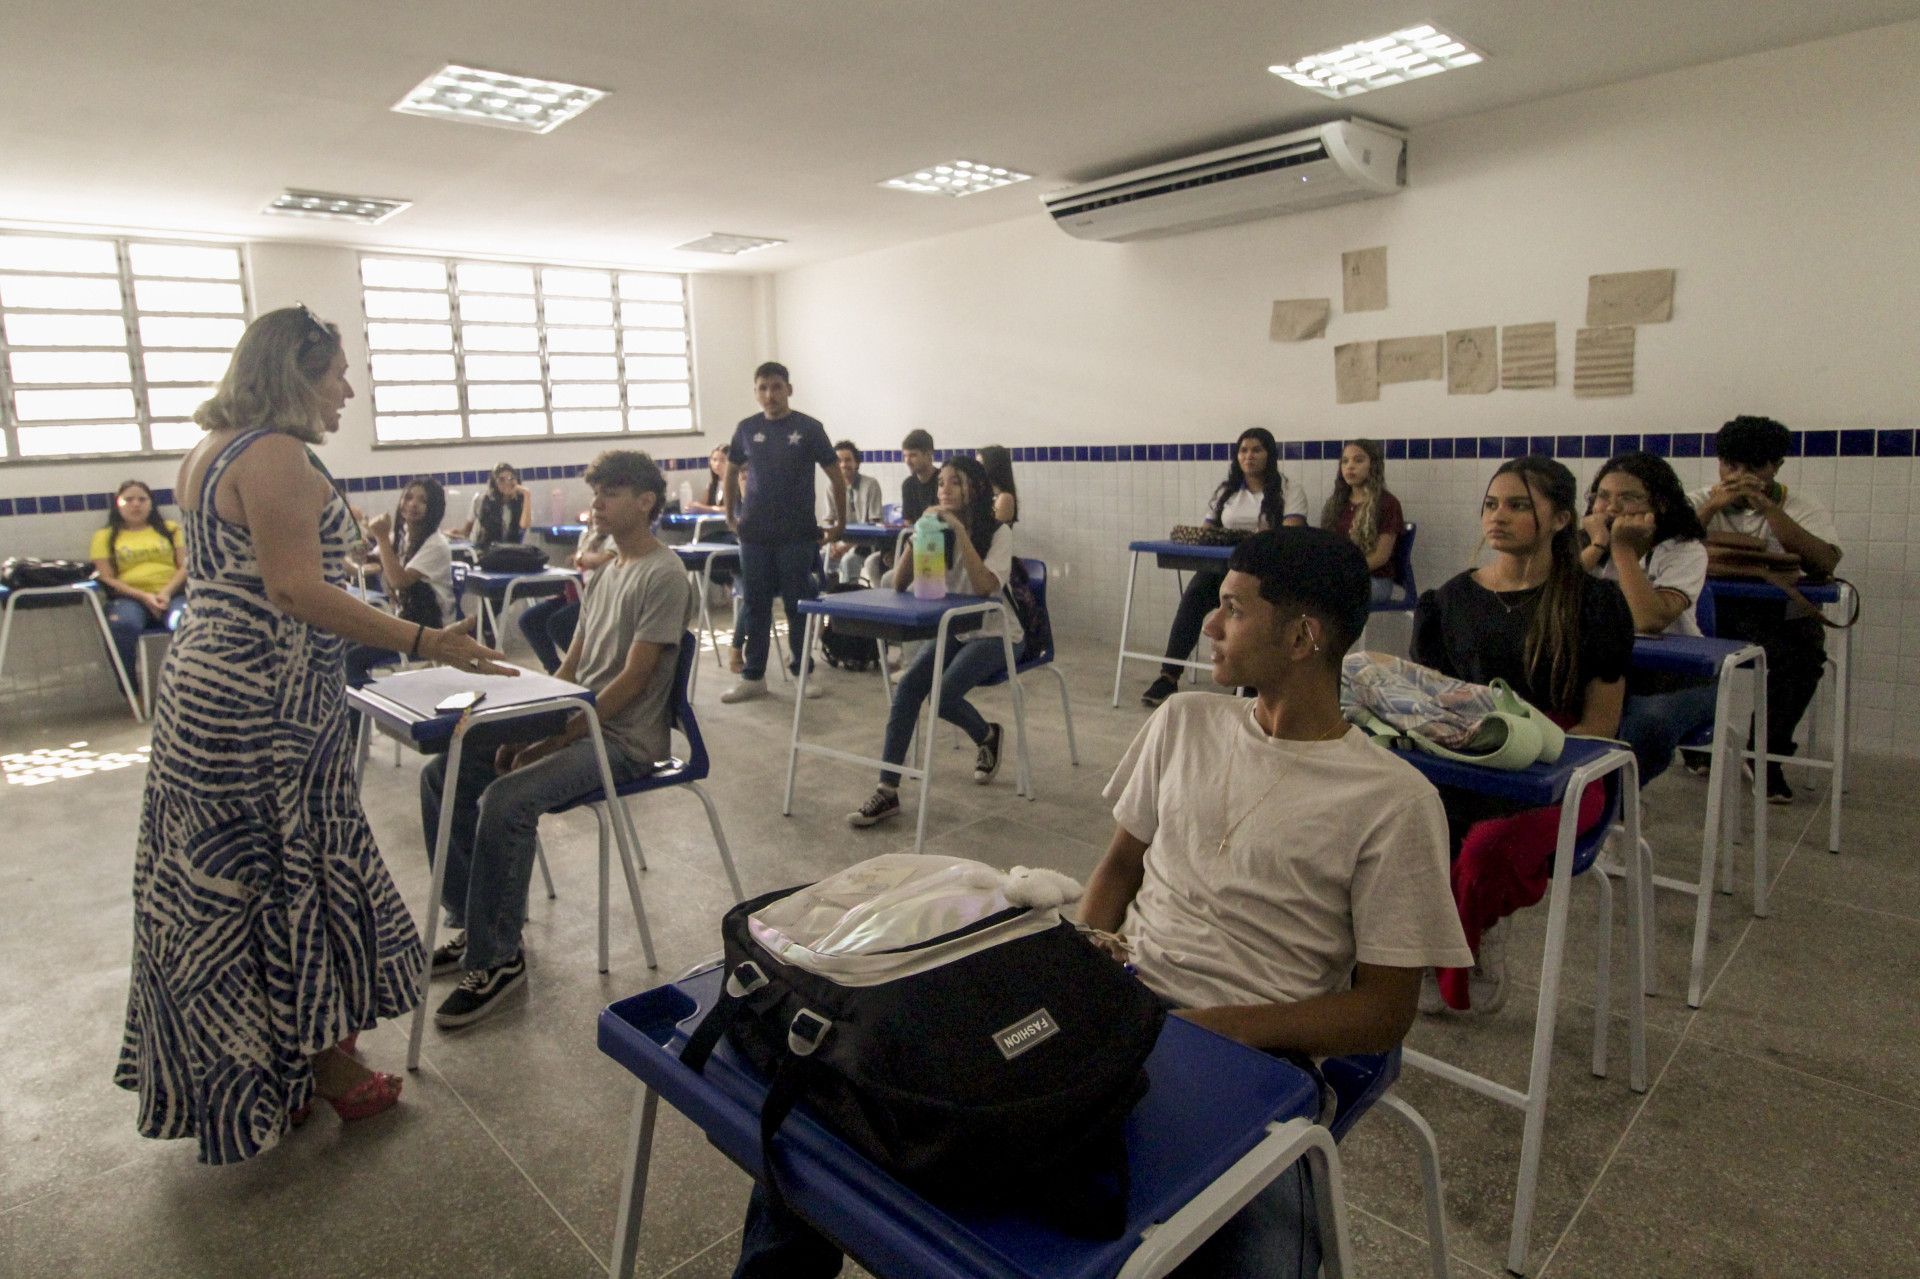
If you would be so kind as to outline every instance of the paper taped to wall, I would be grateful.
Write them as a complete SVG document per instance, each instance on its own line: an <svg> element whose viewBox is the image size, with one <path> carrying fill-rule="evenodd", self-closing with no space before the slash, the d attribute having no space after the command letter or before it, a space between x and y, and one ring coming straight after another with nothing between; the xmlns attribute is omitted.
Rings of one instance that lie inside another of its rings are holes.
<svg viewBox="0 0 1920 1279"><path fill-rule="evenodd" d="M1343 311L1347 313L1388 309L1387 260L1387 246L1377 247L1342 253Z"/></svg>
<svg viewBox="0 0 1920 1279"><path fill-rule="evenodd" d="M1443 379L1444 375L1444 336L1439 334L1389 339L1378 342L1377 365L1378 379L1381 384Z"/></svg>
<svg viewBox="0 0 1920 1279"><path fill-rule="evenodd" d="M1573 394L1577 397L1624 396L1633 392L1635 328L1629 325L1581 328L1576 335Z"/></svg>
<svg viewBox="0 0 1920 1279"><path fill-rule="evenodd" d="M1505 389L1528 389L1551 388L1556 384L1557 366L1557 333L1555 321L1531 324L1503 326L1501 334L1501 386Z"/></svg>
<svg viewBox="0 0 1920 1279"><path fill-rule="evenodd" d="M1380 398L1377 357L1377 344L1373 340L1337 345L1334 351L1337 403L1376 401Z"/></svg>
<svg viewBox="0 0 1920 1279"><path fill-rule="evenodd" d="M1493 326L1450 331L1446 335L1448 394L1484 394L1493 392L1498 387L1500 370L1497 354L1497 329Z"/></svg>
<svg viewBox="0 0 1920 1279"><path fill-rule="evenodd" d="M1331 298L1303 298L1301 299L1277 300L1273 303L1269 339L1276 342L1294 342L1324 338L1330 313Z"/></svg>
<svg viewBox="0 0 1920 1279"><path fill-rule="evenodd" d="M1664 322L1671 321L1674 286L1676 273L1672 268L1590 276L1586 324L1595 327Z"/></svg>

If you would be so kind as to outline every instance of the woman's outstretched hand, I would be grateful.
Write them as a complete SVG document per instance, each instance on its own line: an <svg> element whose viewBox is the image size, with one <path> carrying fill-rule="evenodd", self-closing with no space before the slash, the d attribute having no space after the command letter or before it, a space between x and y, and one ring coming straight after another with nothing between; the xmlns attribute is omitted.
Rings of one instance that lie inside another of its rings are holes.
<svg viewBox="0 0 1920 1279"><path fill-rule="evenodd" d="M477 619L469 617L451 627L425 630L420 647L422 655L436 662L467 672L497 675L516 676L521 672L516 668L500 664L504 659L503 653L487 647L471 636Z"/></svg>

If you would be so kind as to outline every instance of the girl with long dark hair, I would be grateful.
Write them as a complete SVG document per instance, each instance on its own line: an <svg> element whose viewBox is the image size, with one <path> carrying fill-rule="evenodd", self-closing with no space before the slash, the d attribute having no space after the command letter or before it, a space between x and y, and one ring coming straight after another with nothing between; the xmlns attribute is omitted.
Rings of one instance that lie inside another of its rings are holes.
<svg viewBox="0 0 1920 1279"><path fill-rule="evenodd" d="M511 463L501 462L496 465L490 474L487 487L473 496L469 520L456 531L457 535L469 537L477 550L482 551L497 543L522 543L532 518L532 496L522 484L519 473Z"/></svg>
<svg viewBox="0 0 1920 1279"><path fill-rule="evenodd" d="M725 510L723 486L729 446L722 442L710 451L709 466L710 475L702 498L697 498L687 506L687 513L712 514L723 514Z"/></svg>
<svg viewBox="0 0 1920 1279"><path fill-rule="evenodd" d="M375 515L365 528L380 566L380 576L391 610L404 620L436 628L451 621L455 612L451 544L439 528L445 517L446 493L440 482L430 476L413 479L401 493L393 516ZM345 658L348 686L361 687L370 680L372 669L401 661L399 652L358 643L349 648Z"/></svg>
<svg viewBox="0 0 1920 1279"><path fill-rule="evenodd" d="M1371 577L1372 600L1376 603L1388 602L1392 594L1394 549L1406 530L1401 505L1385 487L1386 463L1382 445L1375 440L1357 439L1345 445L1327 502L1322 509L1321 527L1348 537L1366 558Z"/></svg>
<svg viewBox="0 0 1920 1279"><path fill-rule="evenodd" d="M946 583L949 593L1001 597L1004 615L989 618L960 642L948 640L938 716L958 726L977 747L974 781L982 786L992 781L1000 765L1002 725L986 721L966 699L966 692L1005 667L1001 627L1007 628L1016 652L1025 636L1006 588L1014 565L1012 528L995 520L992 485L983 466L970 456L949 459L938 474L938 514L949 536ZM931 692L936 645L927 642L899 676L886 727L882 758L889 765L903 765L924 702ZM877 791L847 819L855 827L868 827L900 813L898 772L883 770ZM913 556L903 554L895 571L894 589L909 591L913 578Z"/></svg>
<svg viewBox="0 0 1920 1279"><path fill-rule="evenodd" d="M1245 429L1236 440L1235 455L1226 477L1214 491L1203 526L1248 534L1266 529L1306 525L1307 504L1298 486L1289 486L1278 467L1279 449L1273 435L1262 427ZM1142 705L1155 709L1178 689L1179 664L1192 654L1208 614L1217 606L1220 587L1225 578L1224 563L1220 572L1198 571L1193 574L1183 594L1170 631L1165 655L1168 663L1142 696Z"/></svg>
<svg viewBox="0 0 1920 1279"><path fill-rule="evenodd" d="M1486 488L1481 515L1484 544L1495 553L1491 563L1462 573L1420 599L1415 616L1412 658L1449 676L1480 684L1503 678L1524 699L1572 734L1612 739L1618 730L1633 642L1633 620L1618 586L1585 572L1579 559L1577 482L1565 465L1544 456L1530 455L1502 463ZM1470 944L1478 937L1477 964L1468 984L1474 1009L1491 1013L1504 1003L1507 901L1485 910L1476 902L1461 906ZM1474 825L1519 814L1522 806L1449 787L1440 788L1455 856L1460 857ZM1438 984L1429 984L1422 994L1422 1009L1437 1012L1444 1006Z"/></svg>
<svg viewBox="0 0 1920 1279"><path fill-rule="evenodd" d="M180 592L187 575L184 538L178 525L157 515L151 488L140 480L126 480L118 487L107 515L107 524L93 535L90 552L97 580L111 593L106 608L109 629L126 679L134 678L139 638L143 633L170 629L186 602Z"/></svg>
<svg viewBox="0 0 1920 1279"><path fill-rule="evenodd" d="M1669 463L1649 452L1629 452L1608 460L1589 488L1580 563L1592 574L1619 584L1638 633L1700 636L1694 609L1707 581L1708 561L1704 529ZM1642 787L1666 770L1678 743L1712 720L1717 692L1715 680L1637 671L1628 674L1626 702L1616 735L1635 748Z"/></svg>
<svg viewBox="0 0 1920 1279"><path fill-rule="evenodd" d="M1019 498L1009 449L998 445L987 445L978 450L977 458L988 477L994 494L994 517L1002 524L1011 525L1018 521Z"/></svg>

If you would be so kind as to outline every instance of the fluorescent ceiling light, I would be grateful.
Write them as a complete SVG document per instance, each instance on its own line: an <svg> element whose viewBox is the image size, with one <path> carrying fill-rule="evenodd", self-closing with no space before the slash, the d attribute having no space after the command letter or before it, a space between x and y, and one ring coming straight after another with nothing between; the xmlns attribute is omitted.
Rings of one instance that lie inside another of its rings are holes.
<svg viewBox="0 0 1920 1279"><path fill-rule="evenodd" d="M290 189L272 201L262 212L273 215L350 221L370 225L380 223L410 206L410 201Z"/></svg>
<svg viewBox="0 0 1920 1279"><path fill-rule="evenodd" d="M929 166L879 183L883 188L954 197L970 195L1030 179L1032 175L966 160L955 160L950 162Z"/></svg>
<svg viewBox="0 0 1920 1279"><path fill-rule="evenodd" d="M1349 44L1340 48L1302 58L1292 64L1269 66L1270 72L1300 86L1336 100L1484 61L1484 55L1452 36L1426 23L1379 38Z"/></svg>
<svg viewBox="0 0 1920 1279"><path fill-rule="evenodd" d="M703 237L675 246L676 251L736 255L752 252L786 243L783 239L759 237L715 232Z"/></svg>
<svg viewBox="0 0 1920 1279"><path fill-rule="evenodd" d="M421 83L392 108L395 112L441 118L544 134L576 116L607 95L603 90L453 65L448 65Z"/></svg>

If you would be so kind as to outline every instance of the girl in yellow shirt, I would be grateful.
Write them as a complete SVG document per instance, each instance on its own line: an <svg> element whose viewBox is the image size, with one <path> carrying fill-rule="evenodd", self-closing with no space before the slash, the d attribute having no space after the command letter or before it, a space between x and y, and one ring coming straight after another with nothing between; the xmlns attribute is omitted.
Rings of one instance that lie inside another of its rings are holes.
<svg viewBox="0 0 1920 1279"><path fill-rule="evenodd" d="M136 664L136 646L143 631L171 629L186 600L180 594L187 573L184 541L179 526L155 515L152 491L143 481L127 480L118 487L106 526L94 533L90 553L97 579L111 595L107 606L108 622L126 677L132 679Z"/></svg>

